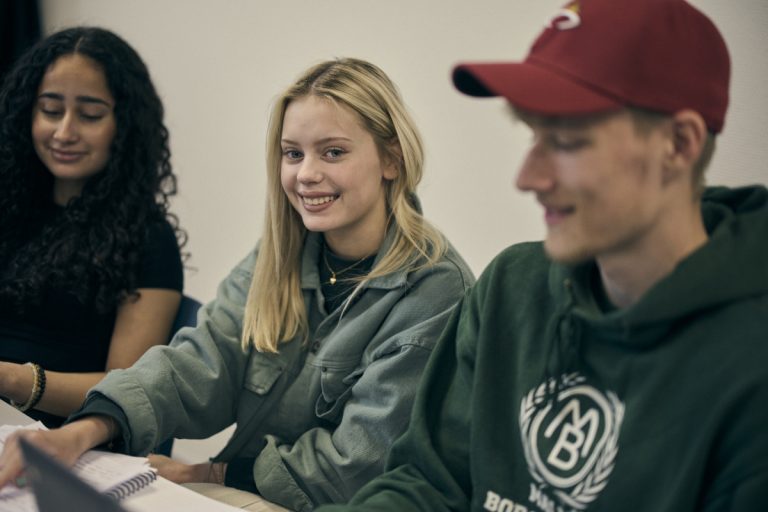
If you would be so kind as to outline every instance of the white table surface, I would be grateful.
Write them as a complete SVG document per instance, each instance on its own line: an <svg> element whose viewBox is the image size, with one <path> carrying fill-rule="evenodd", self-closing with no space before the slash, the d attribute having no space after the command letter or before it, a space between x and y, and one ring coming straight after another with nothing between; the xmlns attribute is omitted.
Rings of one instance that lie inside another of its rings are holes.
<svg viewBox="0 0 768 512"><path fill-rule="evenodd" d="M18 425L22 426L34 423L34 420L14 407L1 400L0 401L0 425Z"/></svg>

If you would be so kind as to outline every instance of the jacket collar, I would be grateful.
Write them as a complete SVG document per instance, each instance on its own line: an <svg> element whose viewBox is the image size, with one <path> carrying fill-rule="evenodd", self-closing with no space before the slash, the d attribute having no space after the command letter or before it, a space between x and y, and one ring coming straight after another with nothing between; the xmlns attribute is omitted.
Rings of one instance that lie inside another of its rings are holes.
<svg viewBox="0 0 768 512"><path fill-rule="evenodd" d="M305 239L302 257L301 284L303 290L320 290L320 286L319 268L320 254L323 244L322 234L314 232L307 232ZM405 269L401 269L393 273L375 278L366 284L364 288L392 290L406 285L409 272ZM394 244L395 231L394 227L390 226L374 261L374 268Z"/></svg>

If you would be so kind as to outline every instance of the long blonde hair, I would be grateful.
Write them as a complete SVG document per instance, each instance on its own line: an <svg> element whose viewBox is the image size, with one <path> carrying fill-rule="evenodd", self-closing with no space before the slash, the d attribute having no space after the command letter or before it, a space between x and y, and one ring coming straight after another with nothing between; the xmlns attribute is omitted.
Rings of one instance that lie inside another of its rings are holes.
<svg viewBox="0 0 768 512"><path fill-rule="evenodd" d="M360 59L345 58L323 62L310 68L276 100L270 118L267 139L268 194L266 204L265 224L245 309L242 338L244 350L252 343L258 351L277 352L279 344L300 335L306 340L308 327L300 280L302 252L306 231L301 218L291 205L283 190L280 178L282 154L281 145L283 118L288 105L294 100L311 95L327 99L351 109L358 114L363 125L372 136L384 161L397 163L398 173L394 180L385 180L388 223L394 227L394 239L386 254L379 257L376 266L358 283L358 291L370 280L405 268L416 269L433 264L444 254L447 245L443 237L416 209L414 194L423 172L423 147L420 136L404 105L396 87L378 67Z"/></svg>

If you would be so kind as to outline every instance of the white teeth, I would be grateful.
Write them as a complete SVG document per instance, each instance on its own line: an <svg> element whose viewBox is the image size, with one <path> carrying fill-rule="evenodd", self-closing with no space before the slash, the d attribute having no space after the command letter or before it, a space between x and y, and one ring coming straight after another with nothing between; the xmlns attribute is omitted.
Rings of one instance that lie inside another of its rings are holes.
<svg viewBox="0 0 768 512"><path fill-rule="evenodd" d="M314 206L324 204L332 201L336 198L333 196L325 196L323 197L318 197L312 198L304 197L302 198L305 204Z"/></svg>

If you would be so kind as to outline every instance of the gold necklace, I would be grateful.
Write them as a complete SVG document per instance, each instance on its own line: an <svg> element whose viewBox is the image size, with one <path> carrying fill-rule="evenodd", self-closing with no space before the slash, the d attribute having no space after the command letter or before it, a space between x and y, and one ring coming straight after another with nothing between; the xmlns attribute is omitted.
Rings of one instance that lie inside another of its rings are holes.
<svg viewBox="0 0 768 512"><path fill-rule="evenodd" d="M331 285L335 285L337 281L337 276L340 276L344 273L352 269L369 257L370 256L365 256L351 265L337 272L332 269L327 259L327 249L323 249L323 259L326 267L331 274L331 277L329 278L329 282Z"/></svg>

